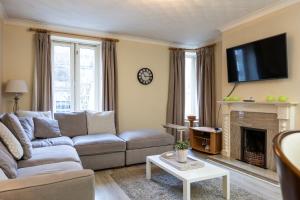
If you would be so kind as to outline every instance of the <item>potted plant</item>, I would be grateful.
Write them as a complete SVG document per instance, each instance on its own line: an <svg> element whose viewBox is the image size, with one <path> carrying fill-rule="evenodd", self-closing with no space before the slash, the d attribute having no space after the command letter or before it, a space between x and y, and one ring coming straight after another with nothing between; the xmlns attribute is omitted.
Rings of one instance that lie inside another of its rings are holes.
<svg viewBox="0 0 300 200"><path fill-rule="evenodd" d="M188 142L182 141L178 141L175 146L176 152L176 160L179 162L183 163L187 161L188 150L189 146Z"/></svg>

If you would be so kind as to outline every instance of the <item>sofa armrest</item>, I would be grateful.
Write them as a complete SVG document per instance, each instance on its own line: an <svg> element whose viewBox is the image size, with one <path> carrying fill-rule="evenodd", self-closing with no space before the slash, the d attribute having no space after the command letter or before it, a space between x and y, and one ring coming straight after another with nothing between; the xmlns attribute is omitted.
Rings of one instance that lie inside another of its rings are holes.
<svg viewBox="0 0 300 200"><path fill-rule="evenodd" d="M9 200L21 199L24 200L29 200L33 199L38 200L51 200L55 199L74 200L94 200L95 196L94 181L94 172L91 170L79 170L81 171L60 172L51 174L31 176L22 178L12 179L0 182L0 199Z"/></svg>

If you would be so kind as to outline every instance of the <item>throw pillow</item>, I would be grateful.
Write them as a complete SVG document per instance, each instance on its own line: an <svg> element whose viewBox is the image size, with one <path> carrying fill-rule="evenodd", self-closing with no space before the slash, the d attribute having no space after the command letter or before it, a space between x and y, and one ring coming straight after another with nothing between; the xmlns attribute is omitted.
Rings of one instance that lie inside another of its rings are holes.
<svg viewBox="0 0 300 200"><path fill-rule="evenodd" d="M0 138L1 140L5 145L16 160L18 160L22 158L24 153L23 154L23 149L21 145L14 135L11 132L5 125L0 122Z"/></svg>
<svg viewBox="0 0 300 200"><path fill-rule="evenodd" d="M36 138L51 138L60 137L61 135L61 133L59 127L58 122L59 121L50 119L44 118L33 118L35 130L34 128L34 134Z"/></svg>
<svg viewBox="0 0 300 200"><path fill-rule="evenodd" d="M52 112L50 111L17 111L17 113L16 113L18 117L29 117L34 118L32 117L43 118L48 118L52 119L53 118L52 116Z"/></svg>
<svg viewBox="0 0 300 200"><path fill-rule="evenodd" d="M2 117L2 121L7 127L14 135L18 140L21 144L24 152L23 159L30 159L32 156L32 147L31 143L20 122L16 115L15 115L11 113L7 113Z"/></svg>
<svg viewBox="0 0 300 200"><path fill-rule="evenodd" d="M16 178L17 174L17 163L12 156L7 150L5 146L4 146L2 142L0 142L0 167L3 171L5 175L9 178Z"/></svg>
<svg viewBox="0 0 300 200"><path fill-rule="evenodd" d="M87 120L88 130L88 134L111 133L114 134L116 134L115 121L114 115L114 111L95 112L88 111L87 114Z"/></svg>
<svg viewBox="0 0 300 200"><path fill-rule="evenodd" d="M34 123L32 118L30 117L19 117L19 120L24 130L28 137L31 141L34 139L35 139L34 134Z"/></svg>

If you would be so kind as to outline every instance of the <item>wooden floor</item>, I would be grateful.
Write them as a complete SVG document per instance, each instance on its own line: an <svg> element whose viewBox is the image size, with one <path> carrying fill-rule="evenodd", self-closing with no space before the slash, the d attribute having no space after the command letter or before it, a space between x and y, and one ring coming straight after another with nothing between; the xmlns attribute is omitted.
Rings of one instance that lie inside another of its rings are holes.
<svg viewBox="0 0 300 200"><path fill-rule="evenodd" d="M235 170L228 168L230 172L235 174L238 176L231 176L231 178L235 178L234 182L240 184L238 185L244 188L250 192L269 200L278 200L282 199L281 196L280 188L273 184L264 181L257 178ZM114 169L109 170L104 170L95 172L96 184L96 200L130 200L129 198L112 178L111 175L114 171ZM134 175L134 170L128 170L128 175ZM133 166L130 168L141 167L139 166Z"/></svg>
<svg viewBox="0 0 300 200"><path fill-rule="evenodd" d="M118 185L112 178L110 175L111 174L113 170L107 170L105 171L101 171L95 172L95 177L96 189L95 187L96 196L95 200L130 200L128 197Z"/></svg>

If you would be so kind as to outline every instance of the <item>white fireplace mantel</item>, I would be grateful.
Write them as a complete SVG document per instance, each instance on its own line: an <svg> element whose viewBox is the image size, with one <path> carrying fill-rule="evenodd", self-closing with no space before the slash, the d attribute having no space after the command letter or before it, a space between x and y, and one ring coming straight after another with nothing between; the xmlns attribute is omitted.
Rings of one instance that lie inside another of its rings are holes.
<svg viewBox="0 0 300 200"><path fill-rule="evenodd" d="M273 113L277 114L277 118L279 121L279 126L278 128L279 132L295 128L295 109L298 103L294 102L280 103L282 102L243 102L237 101L239 102L229 101L218 101L218 103L222 105L222 121L223 125L222 142L222 155L230 157L230 128L231 124L230 119L230 114L232 111L247 112Z"/></svg>

